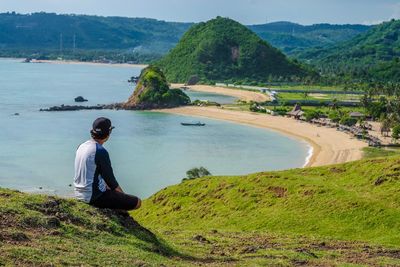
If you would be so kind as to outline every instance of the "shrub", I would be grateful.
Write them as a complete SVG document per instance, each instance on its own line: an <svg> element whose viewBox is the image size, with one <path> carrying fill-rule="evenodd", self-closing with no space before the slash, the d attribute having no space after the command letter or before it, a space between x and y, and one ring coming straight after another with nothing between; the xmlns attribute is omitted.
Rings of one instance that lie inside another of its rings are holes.
<svg viewBox="0 0 400 267"><path fill-rule="evenodd" d="M193 179L200 178L206 176L210 176L211 174L207 169L203 167L198 167L200 168L193 168L189 170L186 172L187 178L188 179Z"/></svg>
<svg viewBox="0 0 400 267"><path fill-rule="evenodd" d="M347 116L344 117L342 117L341 121L340 119L340 124L348 126L351 126L349 127L356 125L357 121L358 120Z"/></svg>

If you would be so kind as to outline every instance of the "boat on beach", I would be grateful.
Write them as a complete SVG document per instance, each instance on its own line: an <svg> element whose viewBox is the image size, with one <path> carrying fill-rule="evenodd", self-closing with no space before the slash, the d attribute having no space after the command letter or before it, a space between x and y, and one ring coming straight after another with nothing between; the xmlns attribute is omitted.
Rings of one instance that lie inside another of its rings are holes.
<svg viewBox="0 0 400 267"><path fill-rule="evenodd" d="M181 125L184 126L203 126L207 125L205 123L197 122L187 123L181 122Z"/></svg>

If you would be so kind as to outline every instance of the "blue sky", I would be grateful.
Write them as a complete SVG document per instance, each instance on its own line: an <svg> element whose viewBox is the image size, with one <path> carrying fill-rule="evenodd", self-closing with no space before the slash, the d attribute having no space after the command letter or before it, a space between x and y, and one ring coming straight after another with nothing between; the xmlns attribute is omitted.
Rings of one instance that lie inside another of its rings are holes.
<svg viewBox="0 0 400 267"><path fill-rule="evenodd" d="M290 21L303 24L324 23L322 22L341 24L350 23L373 24L388 20L392 18L400 19L400 0L110 0L0 0L0 12L15 11L21 13L27 13L43 11L47 12L83 14L110 16L147 17L170 21L196 22L205 21L219 15L232 18L246 24L258 24L276 21Z"/></svg>

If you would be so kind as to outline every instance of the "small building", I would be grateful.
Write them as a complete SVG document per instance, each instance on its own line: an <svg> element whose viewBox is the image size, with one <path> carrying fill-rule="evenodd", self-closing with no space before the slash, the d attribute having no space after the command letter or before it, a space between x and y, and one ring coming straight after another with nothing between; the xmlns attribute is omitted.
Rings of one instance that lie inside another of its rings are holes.
<svg viewBox="0 0 400 267"><path fill-rule="evenodd" d="M351 112L350 114L349 112L349 117L356 119L365 118L366 116L365 114L358 112Z"/></svg>
<svg viewBox="0 0 400 267"><path fill-rule="evenodd" d="M300 119L304 114L304 111L302 111L301 106L298 104L296 104L292 110L293 111L288 112L287 114L288 116L296 119Z"/></svg>

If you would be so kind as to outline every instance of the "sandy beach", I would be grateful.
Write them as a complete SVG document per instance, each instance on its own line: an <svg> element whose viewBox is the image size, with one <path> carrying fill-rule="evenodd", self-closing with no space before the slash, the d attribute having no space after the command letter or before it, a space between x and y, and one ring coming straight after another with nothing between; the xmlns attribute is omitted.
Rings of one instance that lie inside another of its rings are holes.
<svg viewBox="0 0 400 267"><path fill-rule="evenodd" d="M264 102L269 100L269 99L268 95L262 93L251 91L236 89L232 89L224 87L212 86L206 85L202 85L186 86L183 84L171 84L172 89L173 88L179 88L184 86L188 88L188 90L192 90L194 91L212 93L226 95L230 96L235 97L241 100L246 101Z"/></svg>
<svg viewBox="0 0 400 267"><path fill-rule="evenodd" d="M307 123L284 117L230 110L213 107L195 107L190 106L172 109L160 110L163 112L175 114L195 116L229 121L278 131L285 134L304 140L310 144L313 148L313 153L306 167L321 166L347 162L362 159L362 148L366 147L367 143L352 138L348 135L333 128L320 127Z"/></svg>
<svg viewBox="0 0 400 267"><path fill-rule="evenodd" d="M75 61L69 60L33 60L30 62L35 63L39 63L58 64L67 64L86 65L101 65L105 66L124 67L137 67L144 68L148 66L149 65L141 64L136 64L118 63L114 64L110 63L90 62Z"/></svg>

